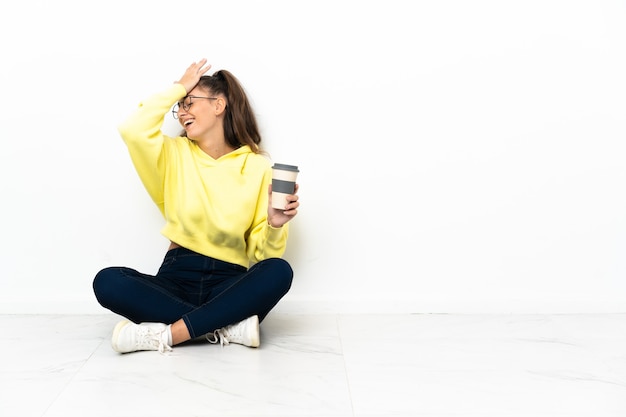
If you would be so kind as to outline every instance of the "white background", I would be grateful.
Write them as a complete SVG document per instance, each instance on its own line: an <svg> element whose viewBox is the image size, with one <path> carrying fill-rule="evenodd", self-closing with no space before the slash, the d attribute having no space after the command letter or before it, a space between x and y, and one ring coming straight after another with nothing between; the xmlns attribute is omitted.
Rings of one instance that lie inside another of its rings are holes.
<svg viewBox="0 0 626 417"><path fill-rule="evenodd" d="M206 56L216 69L229 69L241 80L256 108L266 147L275 162L300 165L301 212L291 225L290 245L285 256L296 270L292 290L277 307L283 311L406 312L623 312L626 304L626 123L626 2L604 0L478 1L214 1L112 0L105 2L27 0L0 5L0 29L3 62L0 68L0 196L0 313L103 313L91 290L92 277L103 267L120 264L155 273L169 243L159 233L163 222L136 175L116 127L141 100L175 82L190 63ZM179 130L168 115L165 129L172 134Z"/></svg>

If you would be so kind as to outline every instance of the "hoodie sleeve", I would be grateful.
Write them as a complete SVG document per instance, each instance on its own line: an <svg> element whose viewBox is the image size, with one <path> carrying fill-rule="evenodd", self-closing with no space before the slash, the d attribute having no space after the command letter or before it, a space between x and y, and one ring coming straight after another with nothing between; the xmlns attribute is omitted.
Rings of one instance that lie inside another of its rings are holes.
<svg viewBox="0 0 626 417"><path fill-rule="evenodd" d="M162 129L165 115L173 104L187 93L181 84L176 83L162 92L154 95L140 103L137 109L123 122L118 126L118 130L127 147L134 166L144 186L152 199L158 207L162 214L164 214L164 195L165 157L164 148L170 138L163 134Z"/></svg>

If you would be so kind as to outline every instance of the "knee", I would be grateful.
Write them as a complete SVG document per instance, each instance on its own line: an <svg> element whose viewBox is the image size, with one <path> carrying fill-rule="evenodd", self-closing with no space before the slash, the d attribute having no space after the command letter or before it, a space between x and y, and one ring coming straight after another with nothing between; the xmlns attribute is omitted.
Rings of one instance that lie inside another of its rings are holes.
<svg viewBox="0 0 626 417"><path fill-rule="evenodd" d="M274 281L276 286L282 287L285 293L290 289L292 284L293 278L293 270L289 263L285 260L281 258L274 258L270 260L272 264L272 272L271 276Z"/></svg>
<svg viewBox="0 0 626 417"><path fill-rule="evenodd" d="M93 281L92 286L96 297L100 304L104 306L106 305L111 296L113 296L115 292L114 288L115 286L115 278L118 274L118 268L112 267L107 268L103 269L97 273Z"/></svg>

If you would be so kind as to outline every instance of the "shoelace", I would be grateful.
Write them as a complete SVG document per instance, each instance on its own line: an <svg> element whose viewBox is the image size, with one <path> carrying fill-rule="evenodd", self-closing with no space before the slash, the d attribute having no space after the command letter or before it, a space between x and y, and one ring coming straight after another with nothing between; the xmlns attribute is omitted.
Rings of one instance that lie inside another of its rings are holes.
<svg viewBox="0 0 626 417"><path fill-rule="evenodd" d="M169 345L163 342L162 337L163 331L155 332L152 328L140 326L138 331L137 338L137 346L140 348L146 347L151 348L155 348L162 354L173 350Z"/></svg>
<svg viewBox="0 0 626 417"><path fill-rule="evenodd" d="M229 344L228 335L224 330L225 329L219 329L211 333L206 334L206 338L209 342L214 344L219 342L222 347Z"/></svg>

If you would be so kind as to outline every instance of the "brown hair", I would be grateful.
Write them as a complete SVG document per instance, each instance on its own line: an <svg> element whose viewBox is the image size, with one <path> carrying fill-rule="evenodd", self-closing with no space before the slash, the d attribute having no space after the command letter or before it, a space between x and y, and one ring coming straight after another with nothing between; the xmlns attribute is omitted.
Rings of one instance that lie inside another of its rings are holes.
<svg viewBox="0 0 626 417"><path fill-rule="evenodd" d="M226 70L220 70L209 76L202 76L196 86L207 90L211 93L216 95L220 94L226 97L227 104L226 105L224 119L224 133L226 142L235 149L248 144L254 153L262 153L260 147L261 137L254 112L250 104L244 89L239 81L233 74Z"/></svg>

